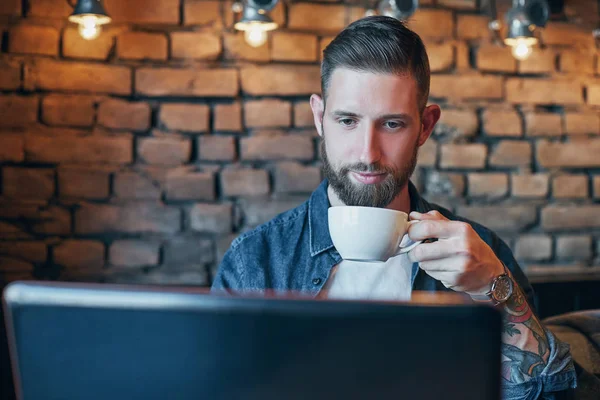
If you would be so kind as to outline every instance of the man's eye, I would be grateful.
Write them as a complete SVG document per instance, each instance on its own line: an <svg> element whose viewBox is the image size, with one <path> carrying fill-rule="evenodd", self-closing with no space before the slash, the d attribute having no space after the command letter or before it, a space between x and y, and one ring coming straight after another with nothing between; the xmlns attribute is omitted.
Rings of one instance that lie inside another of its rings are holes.
<svg viewBox="0 0 600 400"><path fill-rule="evenodd" d="M401 123L396 121L387 121L386 123L385 121L385 126L389 129L398 129L404 127L404 124Z"/></svg>
<svg viewBox="0 0 600 400"><path fill-rule="evenodd" d="M347 118L342 118L344 119L339 119L338 122L340 125L348 127L353 126L355 122L353 119Z"/></svg>

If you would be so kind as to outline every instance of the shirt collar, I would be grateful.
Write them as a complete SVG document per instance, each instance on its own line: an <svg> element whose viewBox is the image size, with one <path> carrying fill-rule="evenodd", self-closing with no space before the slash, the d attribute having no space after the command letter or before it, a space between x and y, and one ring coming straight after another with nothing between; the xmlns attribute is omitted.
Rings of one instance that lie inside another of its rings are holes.
<svg viewBox="0 0 600 400"><path fill-rule="evenodd" d="M328 213L327 211L330 206L329 200L327 194L327 189L328 185L327 180L323 180L319 186L312 194L308 203L310 247L311 256L315 256L334 247L330 235L328 227ZM411 207L411 211L417 211L422 213L426 213L432 209L431 205L421 197L414 185L409 181L408 185Z"/></svg>

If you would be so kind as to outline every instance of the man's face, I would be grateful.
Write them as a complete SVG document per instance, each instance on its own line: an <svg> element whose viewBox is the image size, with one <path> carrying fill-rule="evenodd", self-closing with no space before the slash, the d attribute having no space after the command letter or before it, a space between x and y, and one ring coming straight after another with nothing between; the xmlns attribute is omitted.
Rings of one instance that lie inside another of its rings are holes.
<svg viewBox="0 0 600 400"><path fill-rule="evenodd" d="M332 74L328 91L326 109L319 96L311 96L311 104L319 133L322 137L321 148L324 165L324 173L334 191L345 205L387 207L406 185L416 165L418 148L425 142L439 116L439 107L436 119L431 125L431 106L426 109L422 120L419 112L418 91L415 79L410 76L403 76L354 71L338 67Z"/></svg>

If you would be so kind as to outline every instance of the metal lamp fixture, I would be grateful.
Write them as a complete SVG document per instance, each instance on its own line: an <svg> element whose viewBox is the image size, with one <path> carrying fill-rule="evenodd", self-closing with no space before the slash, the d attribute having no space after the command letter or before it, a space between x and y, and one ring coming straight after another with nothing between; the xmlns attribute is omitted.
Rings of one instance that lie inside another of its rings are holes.
<svg viewBox="0 0 600 400"><path fill-rule="evenodd" d="M68 18L70 22L77 23L79 26L79 32L82 37L87 40L92 40L98 37L101 31L102 25L110 23L112 20L108 15L105 10L101 0L78 0L73 12Z"/></svg>
<svg viewBox="0 0 600 400"><path fill-rule="evenodd" d="M532 47L538 43L538 39L534 34L536 28L544 26L549 17L549 9L545 0L513 0L513 7L506 13L507 35L503 42L512 48L512 53L515 58L519 60L525 60L532 54Z"/></svg>
<svg viewBox="0 0 600 400"><path fill-rule="evenodd" d="M244 32L245 39L248 44L253 47L258 47L262 45L266 42L268 37L267 32L274 30L279 26L266 13L274 8L279 0L246 0L243 8L241 20L234 24L234 28ZM235 5L233 10L241 8L239 5Z"/></svg>
<svg viewBox="0 0 600 400"><path fill-rule="evenodd" d="M417 9L419 4L418 0L381 0L378 6L378 10L379 14L395 18L402 21L407 19L414 14Z"/></svg>

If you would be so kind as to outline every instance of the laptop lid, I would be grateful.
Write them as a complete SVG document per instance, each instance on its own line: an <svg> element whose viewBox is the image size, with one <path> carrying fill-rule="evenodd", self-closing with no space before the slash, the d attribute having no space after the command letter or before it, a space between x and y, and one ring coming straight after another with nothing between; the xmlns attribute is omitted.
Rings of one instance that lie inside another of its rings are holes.
<svg viewBox="0 0 600 400"><path fill-rule="evenodd" d="M92 284L17 282L6 287L3 300L18 399L262 399L462 399L500 399L500 314L492 308L478 305L447 305L319 300L299 298L249 297L222 296L185 288L141 287Z"/></svg>

